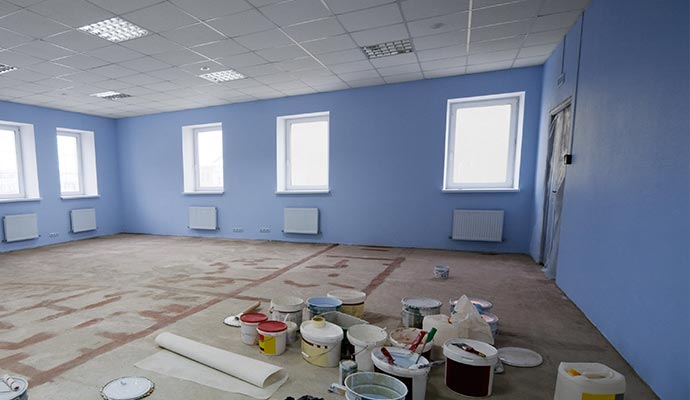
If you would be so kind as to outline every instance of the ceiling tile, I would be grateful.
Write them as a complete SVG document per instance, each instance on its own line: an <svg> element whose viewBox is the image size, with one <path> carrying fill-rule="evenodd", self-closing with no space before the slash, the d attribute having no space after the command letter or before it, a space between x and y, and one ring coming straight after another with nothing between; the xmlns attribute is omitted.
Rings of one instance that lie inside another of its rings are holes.
<svg viewBox="0 0 690 400"><path fill-rule="evenodd" d="M474 54L492 52L497 51L513 49L518 49L521 47L524 40L524 35L517 37L486 41L482 42L470 43L470 53Z"/></svg>
<svg viewBox="0 0 690 400"><path fill-rule="evenodd" d="M547 31L535 33L529 33L525 39L524 46L532 46L544 44L559 43L563 40L567 32L567 29L558 29L560 30Z"/></svg>
<svg viewBox="0 0 690 400"><path fill-rule="evenodd" d="M414 63L412 64L398 65L396 66L377 68L378 71L383 77L401 74L410 73L420 73L421 71L419 64Z"/></svg>
<svg viewBox="0 0 690 400"><path fill-rule="evenodd" d="M574 24L581 14L581 11L572 11L570 12L541 16L537 18L532 27L532 32L538 32L569 28Z"/></svg>
<svg viewBox="0 0 690 400"><path fill-rule="evenodd" d="M349 35L341 35L328 38L301 43L303 47L313 54L318 54L353 48L358 47L356 43L351 39Z"/></svg>
<svg viewBox="0 0 690 400"><path fill-rule="evenodd" d="M395 2L395 0L326 0L326 2L333 12L337 14L340 14L363 9L368 8L374 7L385 4Z"/></svg>
<svg viewBox="0 0 690 400"><path fill-rule="evenodd" d="M35 71L54 77L66 74L74 73L75 69L65 66L60 65L50 62L44 62L42 63L29 65L25 68Z"/></svg>
<svg viewBox="0 0 690 400"><path fill-rule="evenodd" d="M293 0L267 6L260 8L261 12L274 22L280 26L286 26L329 16L331 16L330 12L323 4L320 0Z"/></svg>
<svg viewBox="0 0 690 400"><path fill-rule="evenodd" d="M523 47L518 54L518 58L526 58L542 56L549 57L557 45L555 44L547 44L545 45L534 46L528 47Z"/></svg>
<svg viewBox="0 0 690 400"><path fill-rule="evenodd" d="M435 35L431 35L413 38L414 49L417 51L425 50L443 47L465 45L467 41L467 31L454 31Z"/></svg>
<svg viewBox="0 0 690 400"><path fill-rule="evenodd" d="M294 25L284 28L284 31L291 37L298 42L301 42L333 36L339 35L345 33L345 31L335 18L326 18Z"/></svg>
<svg viewBox="0 0 690 400"><path fill-rule="evenodd" d="M513 50L507 50L488 53L476 54L472 55L472 53L468 58L468 65L481 64L492 63L506 61L513 61L516 57L518 52L517 48Z"/></svg>
<svg viewBox="0 0 690 400"><path fill-rule="evenodd" d="M117 64L112 64L106 66L95 68L90 70L90 72L110 78L117 78L123 76L131 75L136 73L136 71L126 68L121 65Z"/></svg>
<svg viewBox="0 0 690 400"><path fill-rule="evenodd" d="M0 87L16 86L18 82L32 82L37 80L46 79L50 78L50 76L33 71L22 68L16 70L11 72L11 74L4 75L3 81L8 80L13 84L7 85L2 84Z"/></svg>
<svg viewBox="0 0 690 400"><path fill-rule="evenodd" d="M248 50L230 38L216 42L194 47L193 50L210 58L215 58L228 56L247 52Z"/></svg>
<svg viewBox="0 0 690 400"><path fill-rule="evenodd" d="M370 78L372 79L357 80L349 81L347 82L349 86L353 88L364 87L380 85L385 84L385 81L381 78Z"/></svg>
<svg viewBox="0 0 690 400"><path fill-rule="evenodd" d="M156 83L163 81L163 79L144 73L138 74L122 77L118 79L122 81L131 84L138 85L144 85ZM128 94L133 95L130 89Z"/></svg>
<svg viewBox="0 0 690 400"><path fill-rule="evenodd" d="M473 3L473 9L477 9L496 6L496 5L500 5L504 4L513 3L517 1L522 1L520 0L474 0Z"/></svg>
<svg viewBox="0 0 690 400"><path fill-rule="evenodd" d="M346 29L351 32L374 28L404 22L397 4L388 4L381 6L339 15L338 18Z"/></svg>
<svg viewBox="0 0 690 400"><path fill-rule="evenodd" d="M250 77L255 77L265 75L275 74L285 72L277 68L275 64L261 64L263 65L250 66L241 68L240 72Z"/></svg>
<svg viewBox="0 0 690 400"><path fill-rule="evenodd" d="M34 82L38 85L49 87L55 89L62 89L74 86L74 82L59 78L48 78L50 79L41 80Z"/></svg>
<svg viewBox="0 0 690 400"><path fill-rule="evenodd" d="M108 64L108 62L97 58L81 54L63 58L54 61L62 65L65 65L77 69L85 70L102 66Z"/></svg>
<svg viewBox="0 0 690 400"><path fill-rule="evenodd" d="M224 65L215 61L205 61L198 63L185 65L174 71L169 70L165 70L164 73L172 75L172 76L166 79L177 81L187 76L187 74L180 75L180 73L186 72L197 76L206 73L216 72L226 70L228 68ZM203 71L200 69L204 67ZM207 83L209 81L204 81Z"/></svg>
<svg viewBox="0 0 690 400"><path fill-rule="evenodd" d="M273 47L285 46L294 43L293 41L278 29L272 29L274 30L265 31L235 38L236 41L243 46L255 51Z"/></svg>
<svg viewBox="0 0 690 400"><path fill-rule="evenodd" d="M383 77L385 82L390 84L393 83L399 83L404 82L424 79L423 73L419 72L413 72L411 73L405 73L396 75L386 76Z"/></svg>
<svg viewBox="0 0 690 400"><path fill-rule="evenodd" d="M544 3L540 11L541 15L560 13L568 11L579 10L585 9L589 4L592 0L548 0L544 2Z"/></svg>
<svg viewBox="0 0 690 400"><path fill-rule="evenodd" d="M292 45L283 47L260 50L255 53L270 62L284 61L307 56L309 55L297 45Z"/></svg>
<svg viewBox="0 0 690 400"><path fill-rule="evenodd" d="M469 0L407 0L400 3L403 11L404 17L409 21L431 17L435 16L451 14L469 10Z"/></svg>
<svg viewBox="0 0 690 400"><path fill-rule="evenodd" d="M178 6L193 15L202 20L219 17L248 10L252 8L250 4L243 0L234 0L230 1L226 0L171 0L173 4Z"/></svg>
<svg viewBox="0 0 690 400"><path fill-rule="evenodd" d="M195 23L197 21L168 2L164 2L130 13L124 15L123 18L153 32L159 33Z"/></svg>
<svg viewBox="0 0 690 400"><path fill-rule="evenodd" d="M2 17L16 11L20 10L21 9L17 6L11 3L1 0L0 1L0 17Z"/></svg>
<svg viewBox="0 0 690 400"><path fill-rule="evenodd" d="M13 51L32 56L46 60L50 60L71 55L75 53L74 52L51 44L41 40L36 40L13 48Z"/></svg>
<svg viewBox="0 0 690 400"><path fill-rule="evenodd" d="M527 67L529 66L542 65L548 58L548 56L536 56L538 57L521 58L517 58L513 64L513 68Z"/></svg>
<svg viewBox="0 0 690 400"><path fill-rule="evenodd" d="M119 65L139 72L147 72L164 69L170 68L171 65L158 59L151 57L147 56L140 58L136 59L119 63ZM164 53L155 57L158 57L171 53Z"/></svg>
<svg viewBox="0 0 690 400"><path fill-rule="evenodd" d="M210 28L204 24L200 23L189 26L166 32L161 35L172 41L188 47L209 43L225 39L225 36Z"/></svg>
<svg viewBox="0 0 690 400"><path fill-rule="evenodd" d="M406 53L398 55L391 56L378 58L370 60L373 65L377 68L398 65L413 63L417 62L416 54L412 53Z"/></svg>
<svg viewBox="0 0 690 400"><path fill-rule="evenodd" d="M513 22L475 28L471 29L471 41L474 42L505 38L526 34L530 29L533 19L527 19L525 20L515 21Z"/></svg>
<svg viewBox="0 0 690 400"><path fill-rule="evenodd" d="M65 31L69 29L67 26L52 21L39 15L26 10L23 10L0 19L0 27L22 34L37 38L41 38Z"/></svg>
<svg viewBox="0 0 690 400"><path fill-rule="evenodd" d="M451 31L463 30L467 29L468 23L468 13L466 12L459 13L434 17L420 20L413 21L408 23L408 29L410 30L410 34L414 37L436 34Z"/></svg>
<svg viewBox="0 0 690 400"><path fill-rule="evenodd" d="M298 59L285 61L274 63L281 70L290 72L293 71L297 71L307 69L322 68L321 64L320 64L315 60L311 57L306 57Z"/></svg>
<svg viewBox="0 0 690 400"><path fill-rule="evenodd" d="M341 81L338 83L325 84L313 85L312 87L319 92L326 92L340 90L348 89L349 85Z"/></svg>
<svg viewBox="0 0 690 400"><path fill-rule="evenodd" d="M157 3L161 3L161 0L115 0L117 1L109 0L89 0L90 2L95 4L99 6L116 14L122 14L130 12L144 8Z"/></svg>
<svg viewBox="0 0 690 400"><path fill-rule="evenodd" d="M113 44L106 47L101 48L94 50L88 51L87 54L101 59L107 61L116 63L142 57L143 55L142 53L135 51L117 44Z"/></svg>
<svg viewBox="0 0 690 400"><path fill-rule="evenodd" d="M153 57L165 63L166 63L166 67L173 66L178 66L200 62L207 59L189 50L184 49L171 52L163 53L155 55ZM157 69L163 69L162 67Z"/></svg>
<svg viewBox="0 0 690 400"><path fill-rule="evenodd" d="M267 61L254 53L245 53L243 54L234 55L217 59L215 60L230 68L238 68L242 67L263 64Z"/></svg>
<svg viewBox="0 0 690 400"><path fill-rule="evenodd" d="M488 25L510 22L530 18L537 17L542 0L526 0L519 2L513 3L486 8L474 11L472 17L472 24L473 28Z"/></svg>
<svg viewBox="0 0 690 400"><path fill-rule="evenodd" d="M10 48L20 44L29 42L33 40L33 38L28 36L23 35L1 28L0 29L0 48Z"/></svg>
<svg viewBox="0 0 690 400"><path fill-rule="evenodd" d="M147 36L123 42L120 44L126 47L144 54L147 55L152 55L177 50L183 48L178 44L174 43L166 39L159 35L147 35Z"/></svg>
<svg viewBox="0 0 690 400"><path fill-rule="evenodd" d="M424 70L423 73L424 77L428 79L444 77L448 76L452 76L461 75L466 73L466 66L459 66L461 67L456 67L444 69L439 69L430 71Z"/></svg>
<svg viewBox="0 0 690 400"><path fill-rule="evenodd" d="M462 45L463 46L451 46L427 50L419 51L416 53L419 60L421 62L437 60L441 59L458 57L466 55L466 46Z"/></svg>
<svg viewBox="0 0 690 400"><path fill-rule="evenodd" d="M72 30L62 33L47 37L43 40L77 52L83 52L107 46L111 43L94 35L92 35L76 30Z"/></svg>
<svg viewBox="0 0 690 400"><path fill-rule="evenodd" d="M312 87L320 85L339 84L343 84L343 81L335 75L332 74L328 76L319 76L309 77L309 76L301 78L302 81Z"/></svg>
<svg viewBox="0 0 690 400"><path fill-rule="evenodd" d="M74 73L63 76L63 78L68 79L68 80L81 83L92 84L96 82L100 82L108 79L100 75L95 74L91 72L80 71Z"/></svg>
<svg viewBox="0 0 690 400"><path fill-rule="evenodd" d="M342 79L346 81L356 81L360 80L380 78L379 74L376 70L372 69L373 70L366 70L356 71L344 73L338 73L337 75Z"/></svg>
<svg viewBox="0 0 690 400"><path fill-rule="evenodd" d="M464 67L467 61L467 58L463 56L464 57L460 57L441 59L432 61L422 62L420 67L425 71L430 71L440 69L444 69Z"/></svg>
<svg viewBox="0 0 690 400"><path fill-rule="evenodd" d="M8 50L4 51L0 51L0 63L16 67L21 67L33 64L37 64L43 62L43 60L30 56L18 53L11 51Z"/></svg>
<svg viewBox="0 0 690 400"><path fill-rule="evenodd" d="M271 85L274 89L282 91L296 89L304 88L308 88L308 86L302 82L297 80L294 79L291 81L275 83L271 84Z"/></svg>
<svg viewBox="0 0 690 400"><path fill-rule="evenodd" d="M407 30L404 24L399 24L378 28L356 32L351 34L356 43L361 46L372 45L384 42L405 39L409 37Z"/></svg>
<svg viewBox="0 0 690 400"><path fill-rule="evenodd" d="M327 65L339 64L356 61L363 60L368 60L361 49L355 48L356 49L351 49L328 53L320 54L317 57L320 61Z"/></svg>
<svg viewBox="0 0 690 400"><path fill-rule="evenodd" d="M110 18L114 17L114 14L92 4L84 0L50 0L31 6L29 10L71 26L76 28Z"/></svg>
<svg viewBox="0 0 690 400"><path fill-rule="evenodd" d="M267 85L272 85L277 83L281 83L295 81L295 77L287 72L283 72L285 73L280 73L268 75L260 76L256 77L255 79L260 82Z"/></svg>
<svg viewBox="0 0 690 400"><path fill-rule="evenodd" d="M208 21L207 23L224 34L230 37L235 37L268 30L274 28L275 26L272 22L267 19L256 10L250 10L248 11Z"/></svg>
<svg viewBox="0 0 690 400"><path fill-rule="evenodd" d="M476 73L494 71L512 68L512 61L504 61L502 62L497 62L475 65L467 65L467 73Z"/></svg>

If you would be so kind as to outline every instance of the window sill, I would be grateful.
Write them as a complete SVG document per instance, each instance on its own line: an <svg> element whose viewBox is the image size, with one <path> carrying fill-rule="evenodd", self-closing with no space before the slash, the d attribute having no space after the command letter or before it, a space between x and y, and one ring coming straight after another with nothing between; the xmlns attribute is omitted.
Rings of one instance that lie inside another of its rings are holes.
<svg viewBox="0 0 690 400"><path fill-rule="evenodd" d="M192 192L184 192L181 194L186 195L223 195L224 193L224 191L194 191Z"/></svg>
<svg viewBox="0 0 690 400"><path fill-rule="evenodd" d="M4 203L23 202L33 202L40 201L43 199L40 197L37 197L33 198L16 198L0 199L0 203Z"/></svg>
<svg viewBox="0 0 690 400"><path fill-rule="evenodd" d="M100 198L100 195L96 194L94 195L73 195L61 196L61 199L64 200L79 199L83 199Z"/></svg>
<svg viewBox="0 0 690 400"><path fill-rule="evenodd" d="M326 190L279 190L274 193L278 195L279 195L306 194L329 194L331 190L327 189L324 189Z"/></svg>
<svg viewBox="0 0 690 400"><path fill-rule="evenodd" d="M508 193L515 193L521 190L518 188L464 188L462 189L442 189L442 193L499 193L503 192Z"/></svg>

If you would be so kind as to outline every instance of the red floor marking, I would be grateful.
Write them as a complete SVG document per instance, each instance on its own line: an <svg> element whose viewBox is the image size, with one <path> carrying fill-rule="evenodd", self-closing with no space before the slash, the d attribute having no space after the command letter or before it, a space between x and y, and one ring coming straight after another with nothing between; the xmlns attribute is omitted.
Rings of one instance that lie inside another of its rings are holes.
<svg viewBox="0 0 690 400"><path fill-rule="evenodd" d="M332 273L327 275L329 276L327 277L337 277L341 274L337 273Z"/></svg>
<svg viewBox="0 0 690 400"><path fill-rule="evenodd" d="M43 322L48 321L54 320L61 317L76 313L76 312L88 310L100 307L121 300L121 296L116 296L96 303L90 304L79 309L75 309L67 307L57 306L66 309L62 312L44 317L39 320Z"/></svg>
<svg viewBox="0 0 690 400"><path fill-rule="evenodd" d="M103 321L105 319L103 318L93 318L95 319L88 320L79 324L74 327L76 329L80 329L88 327L96 324Z"/></svg>
<svg viewBox="0 0 690 400"><path fill-rule="evenodd" d="M240 295L236 295L238 296L233 296L232 299L242 300L253 301L269 302L272 300L268 298L257 297Z"/></svg>
<svg viewBox="0 0 690 400"><path fill-rule="evenodd" d="M0 359L0 367L5 371L11 371L24 376L31 376L35 374L40 373L40 371L32 367L26 365L20 362L25 359L30 357L30 355L26 353L17 353L10 356Z"/></svg>
<svg viewBox="0 0 690 400"><path fill-rule="evenodd" d="M369 295L385 281L387 277L405 261L405 257L398 257L389 264L388 264L387 268L376 276L363 291L368 295Z"/></svg>
<svg viewBox="0 0 690 400"><path fill-rule="evenodd" d="M355 287L350 285L339 283L329 282L330 285L342 288L349 289L354 289Z"/></svg>
<svg viewBox="0 0 690 400"><path fill-rule="evenodd" d="M18 314L18 313L54 305L57 303L67 300L79 297L100 291L104 289L99 288L97 289L88 290L84 292L52 300L46 300L30 306L23 307L19 309L0 315L0 318L7 316Z"/></svg>
<svg viewBox="0 0 690 400"><path fill-rule="evenodd" d="M305 266L305 268L314 269L338 269L347 268L348 266L348 259L344 259L337 262L333 265L325 265L319 264L315 265Z"/></svg>
<svg viewBox="0 0 690 400"><path fill-rule="evenodd" d="M0 350L17 350L25 347L31 345L50 339L56 336L55 334L42 332L44 333L39 333L32 336L19 342L0 342Z"/></svg>
<svg viewBox="0 0 690 400"><path fill-rule="evenodd" d="M3 330L7 329L11 329L15 327L13 324L6 322L0 321L0 329L4 329Z"/></svg>
<svg viewBox="0 0 690 400"><path fill-rule="evenodd" d="M394 259L395 258L376 257L360 256L342 255L344 256L338 255L326 255L326 257L337 258L342 258L357 259L366 260L387 261L393 261Z"/></svg>
<svg viewBox="0 0 690 400"><path fill-rule="evenodd" d="M284 280L284 282L285 284L301 288L319 287L319 284L304 284L292 281L293 280Z"/></svg>

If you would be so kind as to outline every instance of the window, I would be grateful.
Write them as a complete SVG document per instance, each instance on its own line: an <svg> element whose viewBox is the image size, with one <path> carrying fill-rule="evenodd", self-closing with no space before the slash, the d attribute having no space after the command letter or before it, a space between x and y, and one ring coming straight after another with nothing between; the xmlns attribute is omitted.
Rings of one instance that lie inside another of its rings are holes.
<svg viewBox="0 0 690 400"><path fill-rule="evenodd" d="M12 122L0 121L0 202L35 200L40 200L38 184L37 168L33 125Z"/></svg>
<svg viewBox="0 0 690 400"><path fill-rule="evenodd" d="M62 199L98 196L97 181L94 132L59 128L57 132L58 167L59 171L61 195Z"/></svg>
<svg viewBox="0 0 690 400"><path fill-rule="evenodd" d="M329 188L329 112L278 117L277 122L277 193L319 193L328 192Z"/></svg>
<svg viewBox="0 0 690 400"><path fill-rule="evenodd" d="M184 191L188 194L205 194L222 193L224 189L223 160L223 135L221 123L183 127L183 156L184 178Z"/></svg>
<svg viewBox="0 0 690 400"><path fill-rule="evenodd" d="M444 184L444 191L480 190L514 191L519 189L519 172L524 96L524 92L448 100L448 106Z"/></svg>

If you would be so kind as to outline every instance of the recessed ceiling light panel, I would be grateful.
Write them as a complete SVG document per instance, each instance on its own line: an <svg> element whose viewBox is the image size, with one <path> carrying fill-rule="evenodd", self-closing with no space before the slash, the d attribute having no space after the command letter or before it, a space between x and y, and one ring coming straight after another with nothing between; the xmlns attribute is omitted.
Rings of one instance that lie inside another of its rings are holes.
<svg viewBox="0 0 690 400"><path fill-rule="evenodd" d="M230 69L231 70L220 71L198 75L202 78L216 83L225 82L229 81L242 79L246 78L246 76L234 70Z"/></svg>
<svg viewBox="0 0 690 400"><path fill-rule="evenodd" d="M0 74L2 74L16 70L18 68L9 65L1 64L0 65Z"/></svg>
<svg viewBox="0 0 690 400"><path fill-rule="evenodd" d="M91 96L105 99L112 100L131 97L131 95L113 91L105 91L107 92L102 92L89 95Z"/></svg>
<svg viewBox="0 0 690 400"><path fill-rule="evenodd" d="M145 29L133 24L118 17L114 17L109 19L88 25L79 28L79 30L95 35L107 40L117 43L141 37L147 35L149 32Z"/></svg>
<svg viewBox="0 0 690 400"><path fill-rule="evenodd" d="M362 49L366 56L370 59L408 53L413 52L412 42L408 39L404 39L402 40L393 41L367 46L363 46Z"/></svg>

